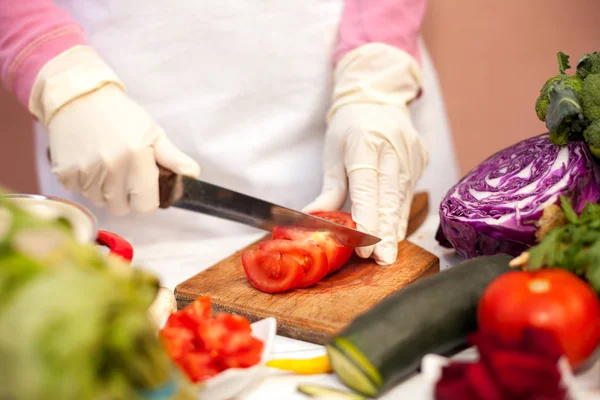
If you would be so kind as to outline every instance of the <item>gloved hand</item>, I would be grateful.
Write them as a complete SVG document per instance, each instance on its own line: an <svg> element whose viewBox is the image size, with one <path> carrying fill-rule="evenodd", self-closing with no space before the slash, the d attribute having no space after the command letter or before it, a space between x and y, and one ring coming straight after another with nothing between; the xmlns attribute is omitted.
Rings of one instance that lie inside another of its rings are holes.
<svg viewBox="0 0 600 400"><path fill-rule="evenodd" d="M413 127L407 107L408 102L416 97L419 89L418 68L415 61L407 54L383 44L368 44L346 55L337 66L333 105L329 113L329 124L325 140L323 190L315 201L304 208L304 212L337 210L341 208L349 193L352 206L352 216L359 230L380 237L382 241L373 246L356 248L356 253L363 258L372 256L379 265L389 265L397 259L397 243L405 238L414 188L428 161L428 155L419 136Z"/></svg>
<svg viewBox="0 0 600 400"><path fill-rule="evenodd" d="M107 206L113 214L122 215L132 210L138 212L151 212L159 207L158 174L157 163L178 173L195 177L199 175L200 169L196 162L176 148L169 140L164 132L143 109L126 94L123 85L112 71L90 47L79 46L64 53L52 60L43 68L35 82L30 99L30 110L48 130L53 173L67 190L80 192L96 206Z"/></svg>

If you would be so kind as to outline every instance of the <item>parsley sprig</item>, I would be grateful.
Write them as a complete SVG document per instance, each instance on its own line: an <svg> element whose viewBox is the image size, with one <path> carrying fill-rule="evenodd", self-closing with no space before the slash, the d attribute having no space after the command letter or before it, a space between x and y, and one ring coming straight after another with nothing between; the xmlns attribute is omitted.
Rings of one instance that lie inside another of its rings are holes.
<svg viewBox="0 0 600 400"><path fill-rule="evenodd" d="M600 294L600 204L587 203L580 215L576 213L567 199L561 196L560 200L562 212L564 216L565 224L551 229L545 234L539 243L528 251L527 270L535 270L545 267L551 267L569 270L587 280L596 292Z"/></svg>

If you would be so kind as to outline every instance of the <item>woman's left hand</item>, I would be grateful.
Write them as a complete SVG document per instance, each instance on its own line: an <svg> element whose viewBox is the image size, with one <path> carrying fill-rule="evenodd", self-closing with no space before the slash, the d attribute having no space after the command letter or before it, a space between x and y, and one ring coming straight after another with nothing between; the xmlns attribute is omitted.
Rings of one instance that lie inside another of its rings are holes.
<svg viewBox="0 0 600 400"><path fill-rule="evenodd" d="M357 225L358 230L377 236L383 240L373 246L356 248L356 253L363 258L373 257L379 265L388 265L396 261L397 256L398 242L405 238L414 188L428 161L428 154L419 136L413 127L407 108L390 105L363 103L354 103L341 106L332 117L326 134L324 158L324 178L322 191L318 198L304 209L304 212L337 210L341 208L349 193L352 206L352 216Z"/></svg>

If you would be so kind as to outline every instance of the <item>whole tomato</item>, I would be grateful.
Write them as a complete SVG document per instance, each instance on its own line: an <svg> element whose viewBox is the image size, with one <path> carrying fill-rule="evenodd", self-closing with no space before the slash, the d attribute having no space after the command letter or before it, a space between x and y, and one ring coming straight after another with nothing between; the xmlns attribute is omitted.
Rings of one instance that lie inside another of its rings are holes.
<svg viewBox="0 0 600 400"><path fill-rule="evenodd" d="M508 340L516 340L524 327L528 326L546 329L553 333L560 344L572 368L576 367L589 356L600 343L600 301L591 287L574 274L564 270L551 268L532 272L519 271L509 272L495 279L486 289L478 304L478 316L479 330L497 335Z"/></svg>

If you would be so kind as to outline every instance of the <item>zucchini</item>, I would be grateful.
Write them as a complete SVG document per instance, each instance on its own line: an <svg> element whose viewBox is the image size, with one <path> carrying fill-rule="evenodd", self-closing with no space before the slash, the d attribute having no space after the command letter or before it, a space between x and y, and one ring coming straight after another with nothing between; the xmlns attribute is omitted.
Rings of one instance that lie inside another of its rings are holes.
<svg viewBox="0 0 600 400"><path fill-rule="evenodd" d="M354 393L341 391L341 390L315 385L306 384L298 385L298 391L310 397L313 397L318 399L345 400L367 400L366 398L360 395Z"/></svg>
<svg viewBox="0 0 600 400"><path fill-rule="evenodd" d="M508 264L512 257L505 255L495 255L475 258L413 283L385 299L370 310L358 317L326 345L332 368L338 377L349 387L367 396L376 397L418 370L423 357L430 353L445 355L466 344L467 335L477 329L477 307L480 298L488 284L500 275L511 270Z"/></svg>

